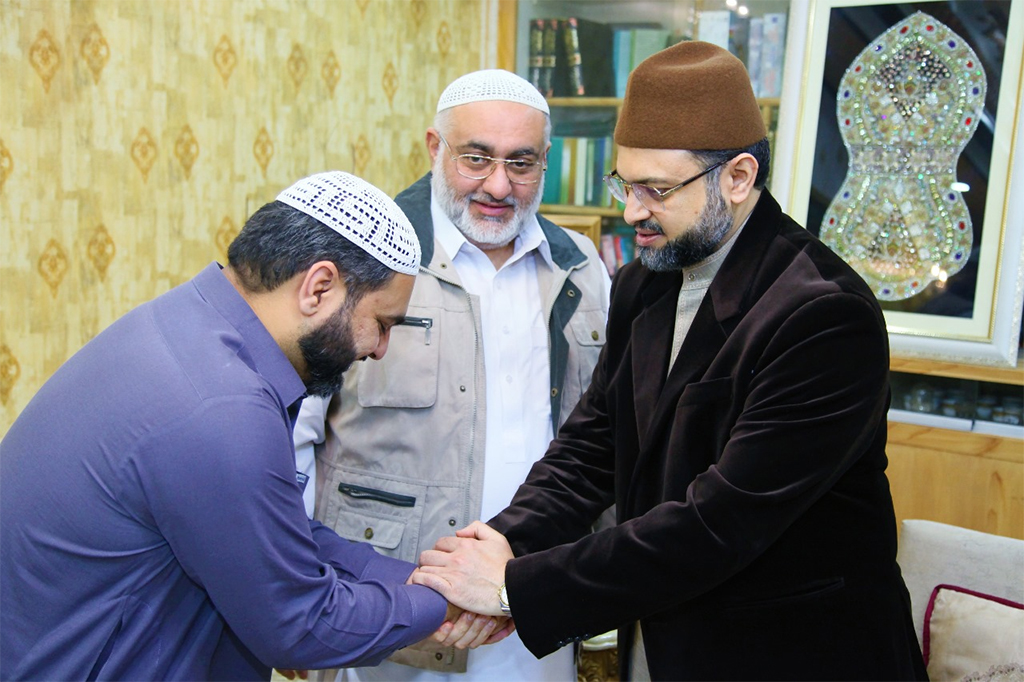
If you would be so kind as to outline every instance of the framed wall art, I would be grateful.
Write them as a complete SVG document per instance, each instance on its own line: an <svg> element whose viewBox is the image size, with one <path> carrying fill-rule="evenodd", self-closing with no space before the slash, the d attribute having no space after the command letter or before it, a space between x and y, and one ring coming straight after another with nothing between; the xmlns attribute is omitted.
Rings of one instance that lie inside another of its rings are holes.
<svg viewBox="0 0 1024 682"><path fill-rule="evenodd" d="M870 285L885 312L893 353L979 364L1013 366L1018 362L1024 292L1024 258L1021 241L1024 230L1024 65L1024 0L923 0L911 3L888 0L810 0L792 150L788 202L789 213L843 257Z"/></svg>

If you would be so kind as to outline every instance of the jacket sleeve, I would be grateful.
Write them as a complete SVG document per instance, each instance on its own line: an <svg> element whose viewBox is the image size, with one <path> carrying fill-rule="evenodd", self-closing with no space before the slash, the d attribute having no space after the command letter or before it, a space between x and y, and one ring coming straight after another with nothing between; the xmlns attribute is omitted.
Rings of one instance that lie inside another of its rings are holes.
<svg viewBox="0 0 1024 682"><path fill-rule="evenodd" d="M187 574L208 593L215 607L242 643L265 664L278 668L308 669L377 664L393 651L427 637L443 622L446 600L430 589L402 584L415 566L378 556L368 545L346 542L321 525L307 520L297 485L289 430L276 403L268 396L232 396L206 401L190 418L157 435L132 462L153 519Z"/></svg>
<svg viewBox="0 0 1024 682"><path fill-rule="evenodd" d="M847 293L818 297L788 316L749 369L738 417L728 428L728 438L718 461L694 479L680 498L665 501L615 527L570 542L580 514L569 509L576 498L589 510L607 480L607 457L599 457L600 467L588 468L583 444L587 442L603 453L608 446L607 419L596 400L588 400L571 419L576 425L558 436L547 456L534 469L510 508L494 519L494 526L514 537L517 556L505 569L510 603L522 641L538 658L571 641L619 627L677 606L716 587L758 558L863 455L880 428L884 430L887 401L887 344L877 314L867 301ZM531 536L550 526L557 540L545 543ZM665 457L684 457L683 452L668 452Z"/></svg>

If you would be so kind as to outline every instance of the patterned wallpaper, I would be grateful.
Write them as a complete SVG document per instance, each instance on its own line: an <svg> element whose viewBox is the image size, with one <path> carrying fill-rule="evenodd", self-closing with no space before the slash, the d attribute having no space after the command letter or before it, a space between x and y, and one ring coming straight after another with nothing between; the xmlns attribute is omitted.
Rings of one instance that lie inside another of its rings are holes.
<svg viewBox="0 0 1024 682"><path fill-rule="evenodd" d="M211 260L226 261L226 248L248 215L297 178L328 168L353 172L394 195L430 168L423 137L445 84L465 72L495 66L496 0L0 0L0 435L5 432L39 387L68 357L127 310L190 278Z"/></svg>

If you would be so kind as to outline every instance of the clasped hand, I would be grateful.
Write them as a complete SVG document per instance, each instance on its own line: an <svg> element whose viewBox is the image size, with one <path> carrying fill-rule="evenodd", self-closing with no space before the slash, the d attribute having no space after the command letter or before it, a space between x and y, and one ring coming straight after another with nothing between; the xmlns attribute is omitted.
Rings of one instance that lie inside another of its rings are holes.
<svg viewBox="0 0 1024 682"><path fill-rule="evenodd" d="M476 521L466 528L458 530L455 537L443 537L436 543L434 549L425 551L420 555L420 567L413 572L410 581L434 589L456 606L479 614L502 617L498 595L499 588L505 581L505 569L507 562L514 556L505 537L480 521Z"/></svg>

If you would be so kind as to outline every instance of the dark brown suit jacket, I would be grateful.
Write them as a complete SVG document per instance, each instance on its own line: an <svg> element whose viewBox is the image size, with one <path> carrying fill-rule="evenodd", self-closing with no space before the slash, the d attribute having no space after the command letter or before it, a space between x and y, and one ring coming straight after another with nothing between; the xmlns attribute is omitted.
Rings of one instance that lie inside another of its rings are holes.
<svg viewBox="0 0 1024 682"><path fill-rule="evenodd" d="M614 281L606 342L592 385L513 500L490 524L507 536L516 554L506 572L510 604L522 640L536 656L614 628L620 628L620 664L625 675L634 624L639 619L653 679L899 679L925 676L906 592L896 561L895 521L885 468L886 414L889 402L887 334L879 305L860 277L813 236L790 219L765 190L710 287L670 373L668 366L681 273L653 273L637 262L625 267ZM617 527L589 535L590 524L613 502L617 508Z"/></svg>

